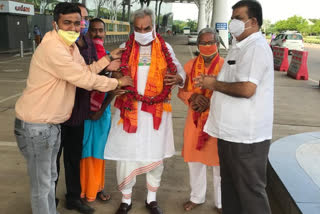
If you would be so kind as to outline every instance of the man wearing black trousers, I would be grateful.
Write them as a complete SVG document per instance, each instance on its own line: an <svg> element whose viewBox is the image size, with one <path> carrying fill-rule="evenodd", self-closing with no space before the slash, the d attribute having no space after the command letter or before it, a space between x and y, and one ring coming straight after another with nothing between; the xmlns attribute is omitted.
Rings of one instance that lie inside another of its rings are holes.
<svg viewBox="0 0 320 214"><path fill-rule="evenodd" d="M221 71L217 77L210 76L197 78L198 86L214 90L211 100L210 111L204 130L210 135L218 138L218 149L220 164L222 199L222 214L270 214L271 212L267 195L265 190L266 184L266 170L268 153L272 137L273 115L274 75L272 52L260 30L262 23L262 9L259 2L250 0L243 0L238 2L232 7L233 11L229 28L234 40Z"/></svg>

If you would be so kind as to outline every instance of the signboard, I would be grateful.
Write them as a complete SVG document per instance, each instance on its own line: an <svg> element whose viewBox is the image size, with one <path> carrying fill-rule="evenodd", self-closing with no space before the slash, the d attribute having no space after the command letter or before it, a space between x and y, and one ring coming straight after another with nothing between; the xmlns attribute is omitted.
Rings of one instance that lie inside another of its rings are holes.
<svg viewBox="0 0 320 214"><path fill-rule="evenodd" d="M228 24L226 23L216 23L216 27L215 25L216 29L217 30L227 30L228 26Z"/></svg>
<svg viewBox="0 0 320 214"><path fill-rule="evenodd" d="M8 13L17 14L30 15L34 15L34 6L31 4L24 3L12 1L0 1L0 13Z"/></svg>

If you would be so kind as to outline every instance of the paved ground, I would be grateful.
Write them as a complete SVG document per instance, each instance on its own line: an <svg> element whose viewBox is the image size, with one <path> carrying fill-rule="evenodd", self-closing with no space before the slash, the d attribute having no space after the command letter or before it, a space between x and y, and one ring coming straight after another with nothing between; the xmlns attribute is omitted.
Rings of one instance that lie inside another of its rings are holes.
<svg viewBox="0 0 320 214"><path fill-rule="evenodd" d="M29 201L29 187L25 161L18 151L13 134L14 108L15 101L25 86L25 82L28 72L29 63L31 59L29 55L22 59L16 57L0 55L0 152L1 156L0 169L0 213L7 214L23 213L27 214L31 213ZM275 71L275 113L273 141L289 135L320 130L320 116L319 112L320 100L320 90L317 83L312 81L298 81L287 77L285 73ZM158 193L158 200L165 213L170 214L180 214L185 213L182 208L182 203L187 200L189 195L188 174L188 169L180 155L182 144L182 137L184 124L186 113L186 108L175 96L176 90L173 97L173 108L175 140L176 145L177 155L165 161L165 169L162 181L162 185ZM116 190L115 165L113 161L107 161L106 178L106 190L112 194L112 200L106 204L102 204L98 202L93 202L92 206L96 208L96 213L112 214L117 209L121 196ZM196 48L193 46L187 46L187 41L185 37L179 36L166 39L173 47L178 58L182 64L186 63L191 57ZM147 213L144 207L144 201L146 197L145 179L144 176L139 176L133 194L133 209L129 213L136 214L143 214ZM204 205L189 213L205 214L210 213L214 214L212 192L209 191L207 195L207 201ZM58 209L61 213L68 213L72 214L77 212L69 211L64 208L64 197L65 189L63 175L58 187L57 197L61 199ZM277 202L271 199L274 211L273 213L280 213L276 205ZM209 176L208 189L212 188L212 176ZM111 44L110 49L115 46Z"/></svg>

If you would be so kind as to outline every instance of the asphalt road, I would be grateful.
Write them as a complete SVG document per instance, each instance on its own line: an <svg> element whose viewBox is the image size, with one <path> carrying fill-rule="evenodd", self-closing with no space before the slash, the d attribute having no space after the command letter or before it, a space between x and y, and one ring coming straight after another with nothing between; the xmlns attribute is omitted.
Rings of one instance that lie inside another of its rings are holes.
<svg viewBox="0 0 320 214"><path fill-rule="evenodd" d="M314 45L312 46L308 46L304 49L307 51L308 51L308 66L309 78L314 80L319 81L320 79L320 45L318 46Z"/></svg>

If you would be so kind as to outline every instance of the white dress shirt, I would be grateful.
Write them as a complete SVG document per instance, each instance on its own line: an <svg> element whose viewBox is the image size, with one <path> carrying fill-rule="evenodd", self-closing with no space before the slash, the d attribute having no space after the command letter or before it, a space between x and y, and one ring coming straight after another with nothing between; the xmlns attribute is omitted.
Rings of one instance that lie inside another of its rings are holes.
<svg viewBox="0 0 320 214"><path fill-rule="evenodd" d="M272 138L273 112L274 78L273 56L270 48L266 40L260 32L256 32L240 42L235 43L229 51L228 55L225 60L223 67L217 78L218 81L227 82L252 82L257 86L255 94L249 98L243 98L235 97L215 91L211 99L211 104L209 116L204 128L204 131L210 135L224 140L239 143L247 143L247 144L259 142Z"/></svg>

